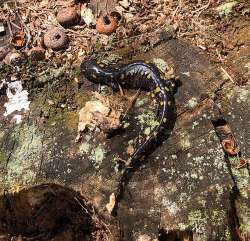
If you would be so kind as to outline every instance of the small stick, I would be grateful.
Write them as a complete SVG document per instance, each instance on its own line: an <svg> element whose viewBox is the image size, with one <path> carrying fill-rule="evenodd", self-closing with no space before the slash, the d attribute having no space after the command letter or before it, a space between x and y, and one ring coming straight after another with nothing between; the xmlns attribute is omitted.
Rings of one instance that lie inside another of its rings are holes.
<svg viewBox="0 0 250 241"><path fill-rule="evenodd" d="M223 67L221 67L221 69L226 76L231 80L231 82L235 84L235 81L233 79Z"/></svg>
<svg viewBox="0 0 250 241"><path fill-rule="evenodd" d="M140 90L139 88L135 95L129 98L129 105L127 109L128 110L126 110L124 115L123 118L125 118L128 112L133 106L135 102L135 101L139 95L140 94Z"/></svg>
<svg viewBox="0 0 250 241"><path fill-rule="evenodd" d="M172 15L172 21L173 19L174 18L182 3L182 2L183 1L179 0L178 6L177 6Z"/></svg>

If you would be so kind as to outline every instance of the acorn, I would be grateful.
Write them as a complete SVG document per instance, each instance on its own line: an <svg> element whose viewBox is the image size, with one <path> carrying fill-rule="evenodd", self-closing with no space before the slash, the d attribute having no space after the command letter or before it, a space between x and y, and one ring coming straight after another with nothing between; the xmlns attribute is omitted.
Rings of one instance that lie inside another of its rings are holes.
<svg viewBox="0 0 250 241"><path fill-rule="evenodd" d="M50 48L54 50L59 50L64 49L67 45L69 41L69 40L65 32L62 30L58 28L53 28L49 30L44 34L44 40L43 38L44 44L47 48Z"/></svg>
<svg viewBox="0 0 250 241"><path fill-rule="evenodd" d="M60 10L59 11L56 18L59 23L64 27L70 27L76 25L80 22L80 16L77 11L76 7L68 7Z"/></svg>
<svg viewBox="0 0 250 241"><path fill-rule="evenodd" d="M101 15L97 20L96 26L96 30L100 33L106 34L110 34L114 32L117 28L118 26L118 22L117 18L114 17L110 15Z"/></svg>

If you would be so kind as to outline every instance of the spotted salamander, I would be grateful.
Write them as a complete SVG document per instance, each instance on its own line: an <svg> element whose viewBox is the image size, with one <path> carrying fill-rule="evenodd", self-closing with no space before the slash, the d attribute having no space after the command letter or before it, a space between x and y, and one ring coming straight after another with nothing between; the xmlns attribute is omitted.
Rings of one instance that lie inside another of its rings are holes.
<svg viewBox="0 0 250 241"><path fill-rule="evenodd" d="M123 87L128 88L139 89L152 92L152 97L156 99L159 105L159 123L146 138L144 142L136 148L133 154L130 158L128 162L127 168L125 169L124 173L128 172L129 168L138 160L143 156L149 144L156 137L160 130L163 125L167 125L171 119L173 111L174 101L173 94L174 86L173 82L163 79L157 67L151 63L147 63L143 61L135 61L128 64L115 67L105 67L98 63L94 60L87 60L81 64L81 71L86 78L92 82L97 83L105 84L110 86L114 89L118 91L119 85Z"/></svg>

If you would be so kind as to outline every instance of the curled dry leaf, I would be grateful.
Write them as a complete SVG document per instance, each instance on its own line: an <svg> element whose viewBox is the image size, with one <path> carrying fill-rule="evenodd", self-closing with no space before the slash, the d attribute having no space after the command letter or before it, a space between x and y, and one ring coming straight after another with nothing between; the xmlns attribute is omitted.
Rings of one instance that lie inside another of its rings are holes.
<svg viewBox="0 0 250 241"><path fill-rule="evenodd" d="M79 141L81 137L81 133L82 133L87 130L85 129L89 129L93 130L97 127L101 129L104 133L108 133L120 127L120 122L121 112L112 108L111 107L108 100L103 97L99 96L99 100L91 101L86 102L85 106L79 111L79 115L78 134L75 141Z"/></svg>
<svg viewBox="0 0 250 241"><path fill-rule="evenodd" d="M19 32L19 33L15 35L12 39L12 41L11 41L14 47L19 48L23 47L25 43L25 33L23 32Z"/></svg>
<svg viewBox="0 0 250 241"><path fill-rule="evenodd" d="M225 139L223 140L222 141L222 146L225 152L229 155L237 155L238 153L238 149L237 149L235 141L232 139Z"/></svg>
<svg viewBox="0 0 250 241"><path fill-rule="evenodd" d="M238 166L235 168L239 169L247 166L248 162L246 159L241 158L239 161Z"/></svg>
<svg viewBox="0 0 250 241"><path fill-rule="evenodd" d="M9 52L5 57L3 61L4 61L4 63L8 64L12 64L17 63L20 59L21 61L22 56L21 54L15 51L11 52Z"/></svg>

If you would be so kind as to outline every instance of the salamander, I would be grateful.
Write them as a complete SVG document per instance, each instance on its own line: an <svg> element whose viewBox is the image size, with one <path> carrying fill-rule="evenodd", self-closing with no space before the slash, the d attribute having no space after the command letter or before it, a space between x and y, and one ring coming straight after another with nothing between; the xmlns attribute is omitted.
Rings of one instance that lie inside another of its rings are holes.
<svg viewBox="0 0 250 241"><path fill-rule="evenodd" d="M128 164L123 173L127 173L130 168L145 154L147 147L160 131L162 126L167 124L172 118L174 103L173 93L174 91L174 83L168 80L164 80L161 76L160 72L157 67L153 64L142 61L134 61L128 64L123 65L116 67L105 67L99 64L94 60L88 60L81 63L81 71L86 78L92 82L97 83L104 84L110 86L117 91L119 85L126 88L140 89L146 91L151 91L152 97L156 99L159 105L159 115L158 113L159 122L158 126L156 126L146 138L144 142L136 148L134 152L130 158Z"/></svg>

